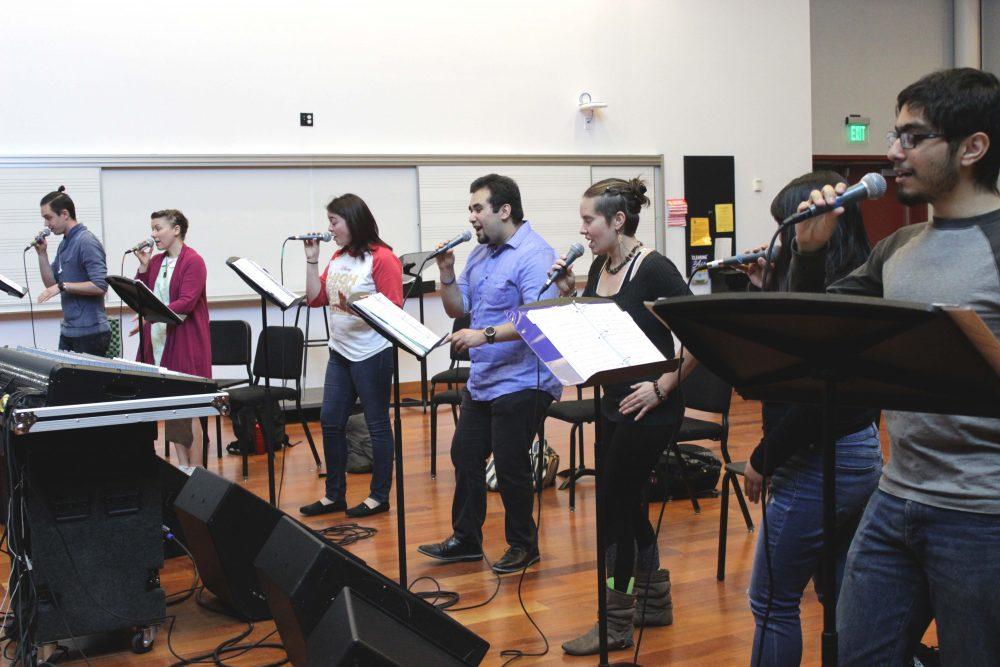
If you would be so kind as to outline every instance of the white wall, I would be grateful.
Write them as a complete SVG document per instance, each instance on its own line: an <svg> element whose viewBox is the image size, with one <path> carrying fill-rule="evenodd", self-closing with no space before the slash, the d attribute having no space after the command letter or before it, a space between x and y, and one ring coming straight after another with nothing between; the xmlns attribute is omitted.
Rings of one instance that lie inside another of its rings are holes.
<svg viewBox="0 0 1000 667"><path fill-rule="evenodd" d="M666 198L683 195L683 155L733 154L736 166L737 246L749 247L769 238L773 224L767 212L771 197L789 179L809 169L811 152L809 3L805 0L775 0L764 3L670 0L572 0L485 2L232 2L180 0L156 5L120 1L13 3L0 27L0 91L0 154L235 153L665 154ZM583 90L608 104L588 131L575 105ZM668 256L683 263L683 229L671 228L667 235ZM298 112L316 113L315 128L299 128ZM23 340L23 328L5 320L0 326ZM763 192L751 192L753 178L763 179Z"/></svg>
<svg viewBox="0 0 1000 667"><path fill-rule="evenodd" d="M981 12L982 28L981 35L982 57L982 69L989 71L1000 76L1000 0L981 0Z"/></svg>
<svg viewBox="0 0 1000 667"><path fill-rule="evenodd" d="M895 115L895 97L904 87L932 71L953 66L953 0L811 0L812 88L812 126L813 150L815 154L848 154L877 155L885 152L884 135L893 126ZM870 144L847 144L843 117L853 113L871 117Z"/></svg>

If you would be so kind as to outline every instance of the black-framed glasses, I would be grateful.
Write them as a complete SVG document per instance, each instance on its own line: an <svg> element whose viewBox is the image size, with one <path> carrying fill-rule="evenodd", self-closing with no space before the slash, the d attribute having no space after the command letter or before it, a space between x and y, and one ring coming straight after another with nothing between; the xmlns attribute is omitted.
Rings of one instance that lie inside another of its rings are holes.
<svg viewBox="0 0 1000 667"><path fill-rule="evenodd" d="M945 138L944 134L929 132L931 133L897 132L894 130L889 130L886 135L887 146L890 148L894 145L897 139L899 140L903 149L913 149L925 140L936 138Z"/></svg>

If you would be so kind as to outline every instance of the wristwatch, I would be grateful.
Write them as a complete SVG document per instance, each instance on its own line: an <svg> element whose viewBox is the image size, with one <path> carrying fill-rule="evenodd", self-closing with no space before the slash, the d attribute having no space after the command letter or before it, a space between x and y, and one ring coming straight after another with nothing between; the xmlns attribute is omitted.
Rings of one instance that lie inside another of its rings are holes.
<svg viewBox="0 0 1000 667"><path fill-rule="evenodd" d="M496 332L495 328L492 326L487 326L484 330L484 334L486 338L487 344L492 344L495 342Z"/></svg>
<svg viewBox="0 0 1000 667"><path fill-rule="evenodd" d="M57 284L60 293L61 292L65 292L66 290L65 283L61 281L60 280Z"/></svg>

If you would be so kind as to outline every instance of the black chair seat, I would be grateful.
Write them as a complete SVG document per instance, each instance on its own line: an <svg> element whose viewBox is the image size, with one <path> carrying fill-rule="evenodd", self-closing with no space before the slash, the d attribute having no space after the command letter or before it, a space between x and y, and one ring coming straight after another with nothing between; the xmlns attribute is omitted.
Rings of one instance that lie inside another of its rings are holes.
<svg viewBox="0 0 1000 667"><path fill-rule="evenodd" d="M740 476L745 476L745 470L747 463L746 461L741 461L737 462L733 462L725 464L725 468L727 471Z"/></svg>
<svg viewBox="0 0 1000 667"><path fill-rule="evenodd" d="M431 379L431 384L463 384L468 383L470 368L466 366L464 367L461 366L447 369L435 374Z"/></svg>
<svg viewBox="0 0 1000 667"><path fill-rule="evenodd" d="M264 403L266 399L265 387L262 385L251 385L253 386L235 388L229 391L231 411L235 412L241 407L252 405L256 405ZM275 384L270 387L271 396L273 400L295 400L297 397L297 391L292 387L283 387L279 384Z"/></svg>
<svg viewBox="0 0 1000 667"><path fill-rule="evenodd" d="M547 413L548 416L562 421L575 424L582 423L592 423L594 420L594 404L593 400L585 400L579 400L561 401L553 403L549 406Z"/></svg>
<svg viewBox="0 0 1000 667"><path fill-rule="evenodd" d="M448 405L457 406L461 405L461 395L459 390L447 390L440 392L436 392L431 399L432 405Z"/></svg>
<svg viewBox="0 0 1000 667"><path fill-rule="evenodd" d="M717 423L688 417L684 417L683 421L677 436L677 442L686 442L694 440L721 440L724 433L724 429L722 425Z"/></svg>
<svg viewBox="0 0 1000 667"><path fill-rule="evenodd" d="M221 389L225 389L230 387L234 387L240 385L248 384L251 381L245 377L243 378L213 378L213 382Z"/></svg>

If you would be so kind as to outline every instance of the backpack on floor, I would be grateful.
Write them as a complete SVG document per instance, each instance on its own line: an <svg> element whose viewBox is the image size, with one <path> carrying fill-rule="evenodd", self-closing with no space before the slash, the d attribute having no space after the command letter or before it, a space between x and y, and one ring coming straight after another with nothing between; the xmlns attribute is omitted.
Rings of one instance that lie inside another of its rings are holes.
<svg viewBox="0 0 1000 667"><path fill-rule="evenodd" d="M682 443L677 446L686 465L682 468L673 451L669 450L662 455L654 470L648 496L650 500L680 499L689 498L689 492L683 476L686 468L688 480L696 497L710 496L715 495L715 488L721 476L722 463L709 449L696 445Z"/></svg>
<svg viewBox="0 0 1000 667"><path fill-rule="evenodd" d="M542 477L542 489L553 485L557 474L560 460L559 455L543 441L544 453ZM492 491L498 491L498 483L494 460L492 456L487 461L486 476L487 490ZM529 457L531 462L533 474L533 489L537 473L539 441L535 441L532 445Z"/></svg>
<svg viewBox="0 0 1000 667"><path fill-rule="evenodd" d="M269 404L261 404L257 406L245 406L230 415L233 429L236 440L228 445L226 449L231 454L241 455L245 453L252 456L256 450L255 444L257 427L259 423L264 436L270 439L276 452L289 444L287 435L285 431L285 416L277 401L273 401Z"/></svg>

